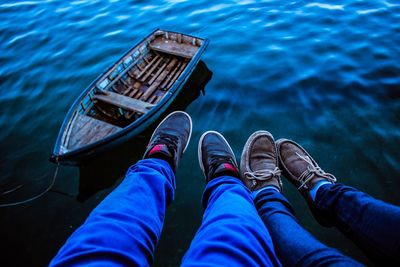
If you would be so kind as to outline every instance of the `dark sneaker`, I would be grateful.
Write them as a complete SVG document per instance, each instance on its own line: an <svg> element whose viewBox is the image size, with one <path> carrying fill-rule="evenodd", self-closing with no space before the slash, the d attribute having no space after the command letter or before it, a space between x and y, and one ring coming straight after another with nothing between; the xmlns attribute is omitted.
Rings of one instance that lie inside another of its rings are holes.
<svg viewBox="0 0 400 267"><path fill-rule="evenodd" d="M257 131L249 137L243 149L241 160L240 170L241 178L247 187L252 191L260 189L266 186L275 186L282 193L282 184L280 176L281 172L278 166L279 164L277 150L273 136L268 131Z"/></svg>
<svg viewBox="0 0 400 267"><path fill-rule="evenodd" d="M187 147L191 136L192 128L192 124L191 117L187 113L180 111L175 111L168 115L158 126L153 133L151 137L143 158L157 158L165 160L170 164L174 172L175 172L183 153Z"/></svg>
<svg viewBox="0 0 400 267"><path fill-rule="evenodd" d="M295 185L306 200L311 210L316 218L322 225L329 226L332 224L320 215L318 211L309 193L309 192L319 181L324 180L334 183L336 182L335 176L322 170L306 150L294 141L285 139L279 139L277 142L278 153L280 166L283 172L283 174L291 183Z"/></svg>
<svg viewBox="0 0 400 267"><path fill-rule="evenodd" d="M233 176L239 178L239 174L238 167L233 150L231 148L226 140L220 133L213 131L208 131L202 135L199 141L198 150L198 156L200 167L204 175L207 182L217 177L225 175Z"/></svg>

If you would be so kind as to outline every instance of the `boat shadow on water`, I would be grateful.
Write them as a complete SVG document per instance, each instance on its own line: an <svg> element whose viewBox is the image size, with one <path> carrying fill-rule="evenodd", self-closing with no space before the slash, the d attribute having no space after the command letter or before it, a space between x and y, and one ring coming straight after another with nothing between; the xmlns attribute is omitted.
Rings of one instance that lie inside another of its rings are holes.
<svg viewBox="0 0 400 267"><path fill-rule="evenodd" d="M79 192L77 198L78 201L84 201L99 191L113 186L119 178L123 176L129 167L131 165L142 158L144 152L147 144L152 133L161 120L168 114L176 110L184 110L195 100L199 97L201 93L205 94L205 87L212 77L212 73L203 61L201 60L183 87L180 93L163 114L143 132L131 139L111 149L93 157L86 159L79 164Z"/></svg>

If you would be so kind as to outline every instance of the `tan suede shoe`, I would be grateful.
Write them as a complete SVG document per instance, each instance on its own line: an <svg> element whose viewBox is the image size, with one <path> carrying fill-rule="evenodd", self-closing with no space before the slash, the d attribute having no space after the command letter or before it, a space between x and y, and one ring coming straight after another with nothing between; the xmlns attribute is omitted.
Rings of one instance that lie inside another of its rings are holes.
<svg viewBox="0 0 400 267"><path fill-rule="evenodd" d="M333 175L325 172L321 169L313 158L309 154L305 149L295 142L291 140L285 139L280 139L276 142L277 144L280 167L281 167L286 178L292 183L301 191L308 191L318 182L322 180L326 180L335 183L337 179Z"/></svg>
<svg viewBox="0 0 400 267"><path fill-rule="evenodd" d="M321 215L311 197L309 192L315 184L322 180L328 181L332 183L336 182L335 176L322 170L306 150L294 141L286 139L279 139L276 143L278 151L279 165L282 170L283 174L290 182L296 186L307 202L314 216L321 225L328 226L332 226L331 222Z"/></svg>
<svg viewBox="0 0 400 267"><path fill-rule="evenodd" d="M272 185L278 188L281 193L282 191L282 184L280 176L281 172L278 166L278 157L277 150L273 136L268 131L257 131L249 137L243 149L240 167L241 178L245 185L252 191L260 189L266 186Z"/></svg>

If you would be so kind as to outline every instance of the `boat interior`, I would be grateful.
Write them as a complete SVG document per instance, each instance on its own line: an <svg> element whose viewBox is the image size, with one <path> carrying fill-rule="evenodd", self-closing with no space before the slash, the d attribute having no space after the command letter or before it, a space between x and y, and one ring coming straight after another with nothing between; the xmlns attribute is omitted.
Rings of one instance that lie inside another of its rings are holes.
<svg viewBox="0 0 400 267"><path fill-rule="evenodd" d="M203 43L202 39L177 33L158 30L130 51L98 80L78 104L64 132L61 142L60 152L64 153L102 139L107 136L116 132L130 124L145 114L161 100L173 86L199 48Z"/></svg>

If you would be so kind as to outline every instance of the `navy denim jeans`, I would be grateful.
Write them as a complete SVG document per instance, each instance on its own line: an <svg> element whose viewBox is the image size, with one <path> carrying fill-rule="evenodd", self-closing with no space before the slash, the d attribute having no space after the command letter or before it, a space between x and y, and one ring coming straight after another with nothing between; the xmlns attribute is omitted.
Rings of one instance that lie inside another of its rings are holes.
<svg viewBox="0 0 400 267"><path fill-rule="evenodd" d="M338 229L349 238L374 262L379 265L398 265L400 252L400 208L375 199L370 196L351 187L340 184L326 184L319 188L315 202L319 215L330 221ZM270 233L278 256L284 266L357 266L359 263L335 250L324 245L317 240L298 223L291 206L287 199L279 191L267 189L259 193L254 200L259 213Z"/></svg>
<svg viewBox="0 0 400 267"><path fill-rule="evenodd" d="M400 207L395 206L376 199L351 187L340 184L324 185L318 190L316 198L316 204L319 211L329 218L333 219L334 226L354 242L371 260L380 265L391 265L400 266Z"/></svg>

